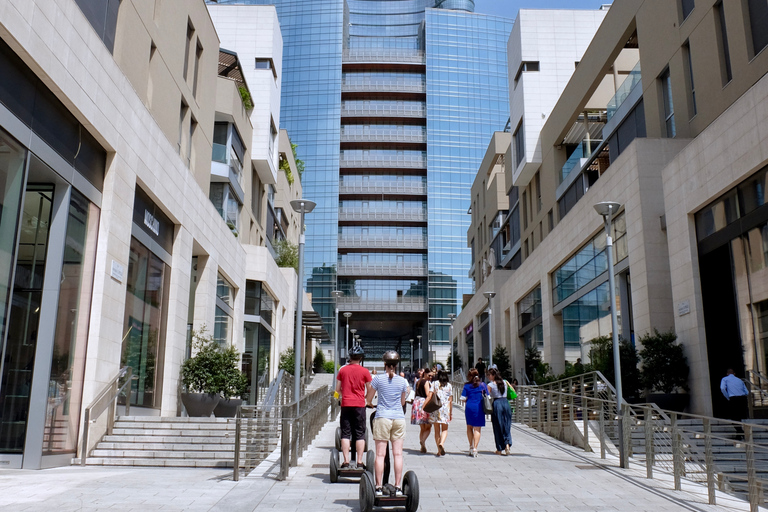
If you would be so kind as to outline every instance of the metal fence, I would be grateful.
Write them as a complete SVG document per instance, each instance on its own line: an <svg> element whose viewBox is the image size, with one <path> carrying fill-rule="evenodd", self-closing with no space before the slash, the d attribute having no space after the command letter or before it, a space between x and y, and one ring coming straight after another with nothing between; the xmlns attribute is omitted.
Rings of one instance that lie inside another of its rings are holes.
<svg viewBox="0 0 768 512"><path fill-rule="evenodd" d="M768 486L768 426L745 422L736 422L708 417L662 410L654 404L623 404L619 415L613 388L599 371L540 386L519 386L514 415L515 420L550 436L590 451L599 452L602 459L609 453L618 454L619 439L624 438L626 468L630 459L645 465L647 478L653 478L654 470L673 474L675 490L680 490L682 477L707 486L710 504L716 504L716 489L747 499L753 512L765 503L764 489Z"/></svg>

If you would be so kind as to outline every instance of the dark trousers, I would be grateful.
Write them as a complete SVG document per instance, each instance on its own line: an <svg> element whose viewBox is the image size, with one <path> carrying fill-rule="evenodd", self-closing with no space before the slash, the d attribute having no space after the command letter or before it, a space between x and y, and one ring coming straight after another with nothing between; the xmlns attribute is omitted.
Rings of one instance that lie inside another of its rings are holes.
<svg viewBox="0 0 768 512"><path fill-rule="evenodd" d="M740 422L749 417L748 410L748 398L745 394L741 396L732 396L727 402L727 415L729 420ZM743 434L743 430L741 426L734 426L738 434Z"/></svg>
<svg viewBox="0 0 768 512"><path fill-rule="evenodd" d="M493 412L491 416L495 443L497 451L504 451L507 445L512 445L511 434L511 409L508 401L505 397L500 399L495 399L493 403Z"/></svg>

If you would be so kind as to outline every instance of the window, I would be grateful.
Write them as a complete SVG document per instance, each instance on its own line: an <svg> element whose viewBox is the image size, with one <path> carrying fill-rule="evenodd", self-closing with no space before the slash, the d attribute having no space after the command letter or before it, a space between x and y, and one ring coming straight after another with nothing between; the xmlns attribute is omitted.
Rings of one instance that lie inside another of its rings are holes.
<svg viewBox="0 0 768 512"><path fill-rule="evenodd" d="M255 60L255 69L260 69L271 70L275 79L277 79L277 73L272 58L261 58L257 57Z"/></svg>
<svg viewBox="0 0 768 512"><path fill-rule="evenodd" d="M194 135L198 125L197 121L192 116L190 120L189 134L189 138L187 150L187 157L186 162L188 167L190 167L192 162L193 154L193 141Z"/></svg>
<svg viewBox="0 0 768 512"><path fill-rule="evenodd" d="M553 209L549 209L551 210L548 213L548 232L552 231L554 227L554 220Z"/></svg>
<svg viewBox="0 0 768 512"><path fill-rule="evenodd" d="M669 69L667 68L660 77L662 92L664 113L665 129L666 137L673 138L676 136L676 132L674 118L674 110L672 94L672 87L670 73Z"/></svg>
<svg viewBox="0 0 768 512"><path fill-rule="evenodd" d="M522 198L523 223L523 229L527 229L528 221L527 195L527 191L523 191Z"/></svg>
<svg viewBox="0 0 768 512"><path fill-rule="evenodd" d="M716 30L718 33L718 47L721 65L722 82L724 86L732 80L732 72L729 49L724 10L722 1L719 1L714 7L714 11L716 22Z"/></svg>
<svg viewBox="0 0 768 512"><path fill-rule="evenodd" d="M686 41L683 48L685 63L687 67L686 71L687 76L688 96L690 115L692 119L697 113L696 96L694 79L694 75L692 67L692 63L690 45L688 41Z"/></svg>
<svg viewBox="0 0 768 512"><path fill-rule="evenodd" d="M227 346L231 341L233 318L234 309L233 311L235 291L234 287L219 273L217 277L215 319L213 337L216 342L221 346Z"/></svg>
<svg viewBox="0 0 768 512"><path fill-rule="evenodd" d="M684 21L690 14L694 8L695 4L694 0L681 0L681 7L682 21Z"/></svg>
<svg viewBox="0 0 768 512"><path fill-rule="evenodd" d="M192 92L194 97L196 98L197 94L200 64L202 58L203 48L198 38L196 49L195 62Z"/></svg>
<svg viewBox="0 0 768 512"><path fill-rule="evenodd" d="M239 217L241 205L236 196L229 183L221 182L212 182L210 185L210 191L209 198L221 216L225 221L230 229L236 234L238 233L239 223Z"/></svg>
<svg viewBox="0 0 768 512"><path fill-rule="evenodd" d="M765 0L747 0L748 8L749 21L752 40L752 56L756 55L764 48L768 45L768 2Z"/></svg>
<svg viewBox="0 0 768 512"><path fill-rule="evenodd" d="M261 217L261 199L263 187L262 182L261 182L257 173L253 171L252 176L252 188L251 207L253 215L256 219L259 225L262 225L263 221Z"/></svg>
<svg viewBox="0 0 768 512"><path fill-rule="evenodd" d="M537 323L541 323L542 314L541 291L541 287L537 286L536 288L524 297L518 304L518 324L521 331Z"/></svg>
<svg viewBox="0 0 768 512"><path fill-rule="evenodd" d="M182 144L184 137L184 125L187 114L189 108L187 104L182 100L180 107L180 111L178 131L179 133L177 145L179 155L182 155Z"/></svg>
<svg viewBox="0 0 768 512"><path fill-rule="evenodd" d="M536 72L540 71L539 61L525 61L520 64L514 80L516 86L522 73L525 72Z"/></svg>
<svg viewBox="0 0 768 512"><path fill-rule="evenodd" d="M517 167L524 160L525 148L524 133L524 129L522 119L513 135L515 147L515 160Z"/></svg>
<svg viewBox="0 0 768 512"><path fill-rule="evenodd" d="M534 178L536 191L537 203L536 202L537 208L536 207L537 212L540 212L542 207L542 201L541 186L540 173L537 171Z"/></svg>
<svg viewBox="0 0 768 512"><path fill-rule="evenodd" d="M184 81L188 80L189 64L190 54L192 50L192 44L193 42L195 29L191 23L191 20L188 20L188 24L187 28L184 60L183 73Z"/></svg>

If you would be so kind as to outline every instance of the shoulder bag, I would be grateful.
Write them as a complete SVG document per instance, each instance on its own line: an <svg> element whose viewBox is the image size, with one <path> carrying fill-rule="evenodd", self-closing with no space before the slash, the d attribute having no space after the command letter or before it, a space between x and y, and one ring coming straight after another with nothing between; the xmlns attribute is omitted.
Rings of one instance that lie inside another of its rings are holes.
<svg viewBox="0 0 768 512"><path fill-rule="evenodd" d="M507 389L507 399L510 400L515 400L518 396L516 391L514 389L511 384L506 381L504 381Z"/></svg>
<svg viewBox="0 0 768 512"><path fill-rule="evenodd" d="M485 414L492 414L493 410L493 400L489 394L484 392L482 401L483 405L483 409Z"/></svg>
<svg viewBox="0 0 768 512"><path fill-rule="evenodd" d="M442 402L439 395L438 391L438 386L435 386L430 401L425 403L423 407L424 412L430 413L434 412L438 410L442 407Z"/></svg>

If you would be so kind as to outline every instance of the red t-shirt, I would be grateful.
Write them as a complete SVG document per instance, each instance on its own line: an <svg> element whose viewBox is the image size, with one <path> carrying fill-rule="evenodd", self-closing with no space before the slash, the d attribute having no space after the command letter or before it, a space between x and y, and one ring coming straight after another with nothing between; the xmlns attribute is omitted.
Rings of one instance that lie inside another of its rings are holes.
<svg viewBox="0 0 768 512"><path fill-rule="evenodd" d="M341 395L343 407L365 407L366 403L366 383L371 382L372 378L371 374L366 368L359 364L349 364L339 369L337 380L341 382Z"/></svg>

